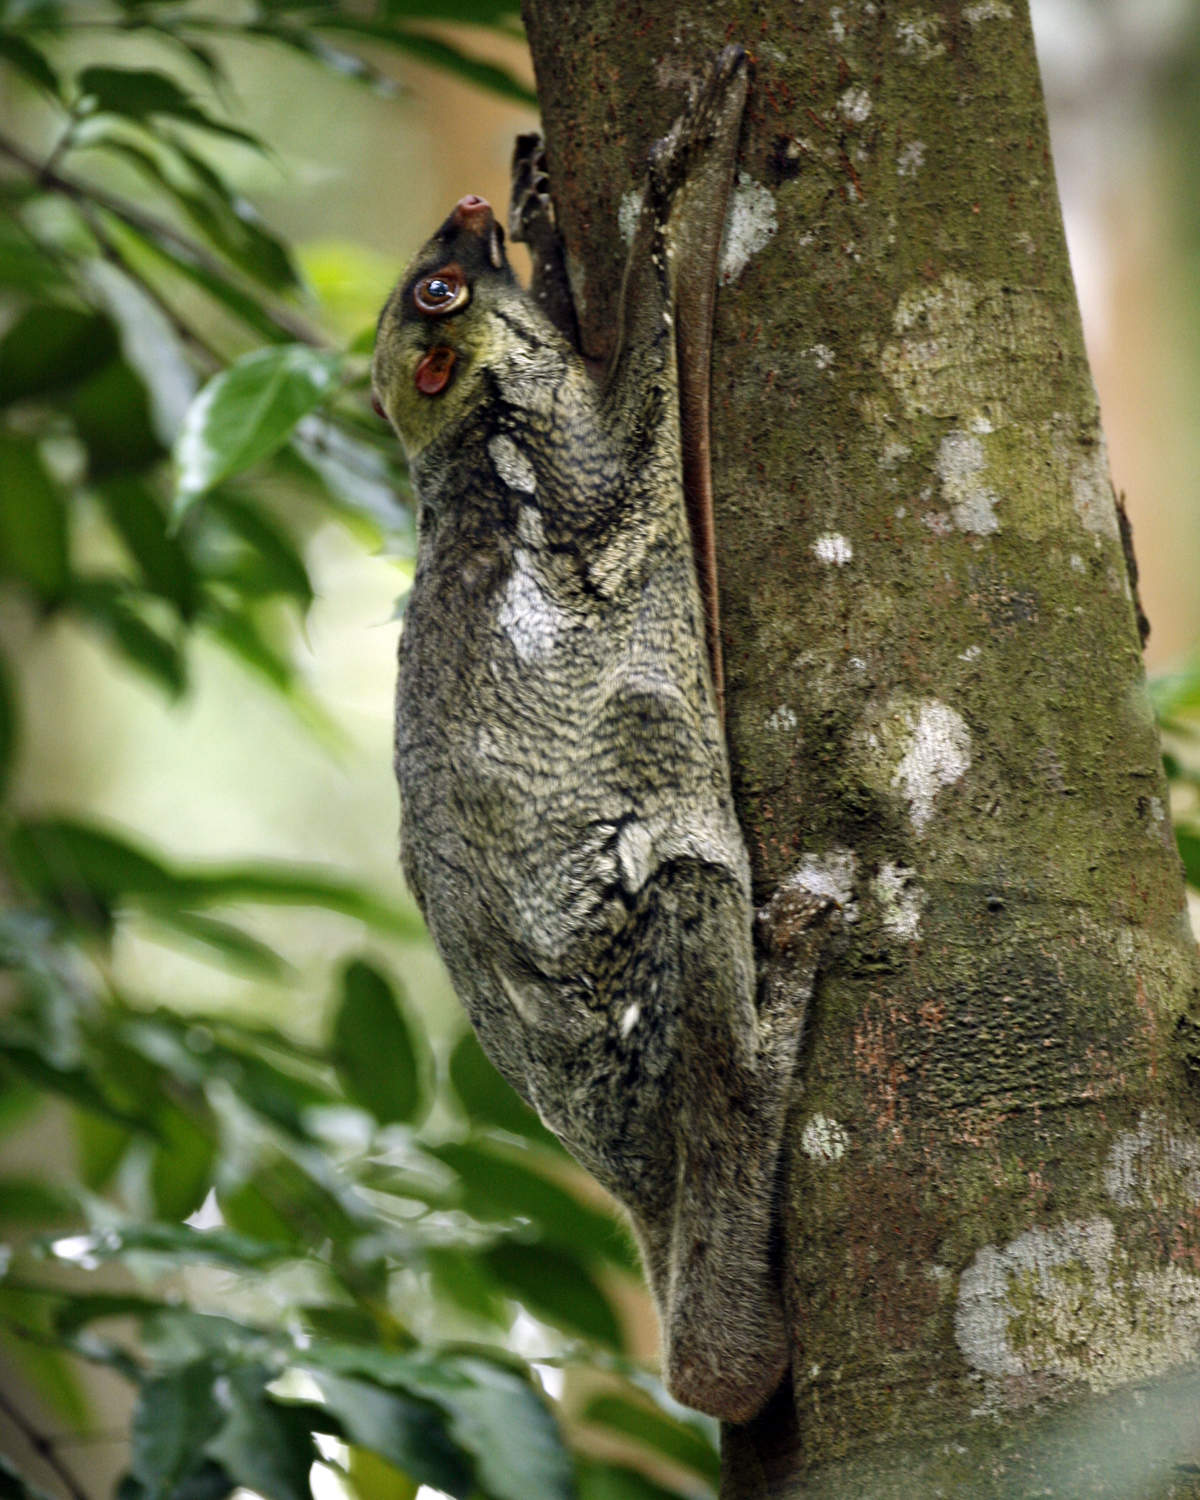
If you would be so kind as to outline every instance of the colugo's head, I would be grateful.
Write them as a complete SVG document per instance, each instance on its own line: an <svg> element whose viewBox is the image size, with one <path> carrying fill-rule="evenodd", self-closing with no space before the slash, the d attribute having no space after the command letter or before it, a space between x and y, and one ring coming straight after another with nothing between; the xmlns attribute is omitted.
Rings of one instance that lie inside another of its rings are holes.
<svg viewBox="0 0 1200 1500"><path fill-rule="evenodd" d="M482 392L482 374L496 348L498 321L492 316L498 304L519 289L504 252L503 234L487 201L471 194L461 199L450 216L416 256L382 311L378 327L372 373L375 409L391 421L411 459L445 428L457 422Z"/></svg>

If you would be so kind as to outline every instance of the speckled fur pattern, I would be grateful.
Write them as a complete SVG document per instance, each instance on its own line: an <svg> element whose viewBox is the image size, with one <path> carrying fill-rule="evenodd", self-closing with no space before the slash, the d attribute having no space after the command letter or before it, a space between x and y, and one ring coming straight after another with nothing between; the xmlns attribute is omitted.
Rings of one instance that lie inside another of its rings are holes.
<svg viewBox="0 0 1200 1500"><path fill-rule="evenodd" d="M594 379L566 336L495 258L491 217L457 211L416 259L381 318L374 386L406 445L419 504L417 569L400 645L396 740L404 872L489 1057L569 1149L630 1211L661 1320L667 1382L677 1398L722 1418L745 1420L761 1407L787 1367L787 1342L770 1241L784 1116L816 960L809 936L831 904L817 900L776 945L775 980L757 987L748 861L735 815L683 495L675 317L692 216L722 215L746 91L745 56L729 48L687 112L653 151L646 202L626 273L620 346L604 379ZM447 263L461 268L472 290L469 307L439 322L414 311L412 287ZM455 383L433 401L412 394L415 361L435 345L456 349ZM714 256L718 233L706 222L706 261Z"/></svg>

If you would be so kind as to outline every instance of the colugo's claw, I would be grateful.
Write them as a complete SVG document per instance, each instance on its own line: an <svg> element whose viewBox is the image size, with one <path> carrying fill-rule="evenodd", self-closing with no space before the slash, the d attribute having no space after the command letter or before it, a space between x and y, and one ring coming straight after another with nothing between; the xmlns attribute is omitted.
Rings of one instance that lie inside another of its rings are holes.
<svg viewBox="0 0 1200 1500"><path fill-rule="evenodd" d="M549 178L546 168L544 143L539 132L518 135L515 143L511 169L511 193L508 220L509 235L513 241L521 243L536 242L542 231L557 232L555 209L549 190Z"/></svg>

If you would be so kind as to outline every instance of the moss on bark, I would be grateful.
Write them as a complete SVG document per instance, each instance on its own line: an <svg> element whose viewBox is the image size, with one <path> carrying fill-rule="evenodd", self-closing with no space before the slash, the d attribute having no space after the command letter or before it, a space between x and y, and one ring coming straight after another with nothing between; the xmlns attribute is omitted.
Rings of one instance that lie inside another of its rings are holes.
<svg viewBox="0 0 1200 1500"><path fill-rule="evenodd" d="M1121 1400L1200 1353L1200 1112L1178 1037L1200 987L1101 433L1066 253L1027 9L1019 0L910 4L830 0L652 4L525 0L557 203L589 350L607 350L622 260L621 205L636 187L646 146L668 124L705 59L728 40L742 40L756 60L717 325L713 378L716 514L731 754L759 897L793 876L839 895L847 917L822 979L793 1118L785 1211L785 1276L795 1352L791 1440L782 1441L778 1404L752 1429L729 1434L728 1493L861 1493L881 1440L932 1444L953 1439L992 1459L1045 1410ZM949 1471L922 1493L1010 1493L955 1484Z"/></svg>

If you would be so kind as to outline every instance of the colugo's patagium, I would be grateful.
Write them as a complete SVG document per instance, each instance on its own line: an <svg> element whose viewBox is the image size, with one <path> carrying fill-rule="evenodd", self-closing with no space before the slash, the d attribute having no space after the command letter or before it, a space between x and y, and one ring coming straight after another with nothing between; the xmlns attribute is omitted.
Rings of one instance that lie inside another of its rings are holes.
<svg viewBox="0 0 1200 1500"><path fill-rule="evenodd" d="M419 253L381 315L373 375L375 397L403 440L418 501L418 562L400 644L396 744L405 875L485 1049L506 1078L631 1214L662 1325L666 1381L679 1399L720 1417L744 1421L761 1407L786 1368L788 1342L770 1241L782 1126L815 964L813 933L830 903L800 895L774 903L764 928L769 955L762 985L756 982L749 866L732 801L726 753L696 557L715 611L708 514L707 392L717 260L747 88L745 54L727 48L686 112L650 152L645 195L624 281L617 352L597 379L573 345L574 323L536 136L517 142L511 229L532 243L536 272L530 293L516 283L490 206L467 196Z"/></svg>

